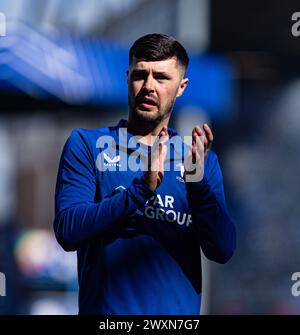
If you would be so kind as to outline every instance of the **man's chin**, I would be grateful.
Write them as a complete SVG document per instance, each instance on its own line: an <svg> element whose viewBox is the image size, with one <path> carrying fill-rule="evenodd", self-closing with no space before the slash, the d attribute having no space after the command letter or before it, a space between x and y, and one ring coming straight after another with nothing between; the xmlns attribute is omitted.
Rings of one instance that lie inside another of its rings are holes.
<svg viewBox="0 0 300 335"><path fill-rule="evenodd" d="M158 110L148 110L136 109L135 112L137 117L142 121L155 122L160 121L161 117L161 116Z"/></svg>

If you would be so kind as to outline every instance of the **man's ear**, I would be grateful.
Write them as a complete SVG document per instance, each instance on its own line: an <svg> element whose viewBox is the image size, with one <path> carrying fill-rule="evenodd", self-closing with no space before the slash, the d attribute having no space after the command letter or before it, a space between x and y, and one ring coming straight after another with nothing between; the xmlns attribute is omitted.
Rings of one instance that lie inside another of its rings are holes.
<svg viewBox="0 0 300 335"><path fill-rule="evenodd" d="M129 70L127 69L126 71L127 83L128 85L128 82Z"/></svg>
<svg viewBox="0 0 300 335"><path fill-rule="evenodd" d="M183 78L180 83L176 97L180 97L183 93L189 81L189 79L187 78Z"/></svg>

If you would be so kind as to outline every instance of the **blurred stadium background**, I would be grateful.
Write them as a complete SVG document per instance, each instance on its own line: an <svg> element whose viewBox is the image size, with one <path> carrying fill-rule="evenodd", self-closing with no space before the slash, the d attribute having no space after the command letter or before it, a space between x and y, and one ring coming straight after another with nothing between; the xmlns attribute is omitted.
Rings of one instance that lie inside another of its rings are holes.
<svg viewBox="0 0 300 335"><path fill-rule="evenodd" d="M94 128L114 124L127 113L126 72L128 50L133 41L141 35L152 32L163 32L177 37L187 49L192 58L188 72L190 84L184 97L178 100L172 119L172 125L184 135L189 135L193 124L206 121L212 125L215 135L214 150L218 153L223 170L228 206L238 230L238 248L232 260L225 267L205 260L203 314L300 314L300 299L291 295L291 274L300 270L300 234L298 198L300 194L297 176L299 164L300 124L300 39L291 35L291 15L300 9L298 1L275 2L270 0L225 1L203 0L0 0L0 11L6 15L6 36L0 38L0 271L6 275L6 297L0 296L0 314L77 314L76 254L64 252L55 241L52 230L55 180L62 147L73 128Z"/></svg>

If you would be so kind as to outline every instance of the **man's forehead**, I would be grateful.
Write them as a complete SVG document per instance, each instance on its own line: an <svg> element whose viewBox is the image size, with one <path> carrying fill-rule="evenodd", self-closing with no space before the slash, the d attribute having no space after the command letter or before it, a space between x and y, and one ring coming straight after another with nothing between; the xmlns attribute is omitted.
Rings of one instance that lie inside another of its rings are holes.
<svg viewBox="0 0 300 335"><path fill-rule="evenodd" d="M156 70L157 71L166 71L169 69L174 69L178 67L177 57L173 57L168 59L156 61L149 61L141 60L134 58L133 59L132 64L131 66L136 69L146 70L150 68L152 68Z"/></svg>

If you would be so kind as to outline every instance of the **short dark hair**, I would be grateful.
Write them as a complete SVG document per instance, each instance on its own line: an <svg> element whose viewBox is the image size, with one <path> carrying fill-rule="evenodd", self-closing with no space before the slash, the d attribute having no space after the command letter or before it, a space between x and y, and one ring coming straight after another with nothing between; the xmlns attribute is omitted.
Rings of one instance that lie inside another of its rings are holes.
<svg viewBox="0 0 300 335"><path fill-rule="evenodd" d="M131 64L133 60L133 57L140 60L149 61L156 61L165 60L176 56L180 65L182 65L185 69L188 67L189 59L188 55L185 49L174 37L163 34L157 33L151 33L143 36L136 40L131 47L129 53L129 64Z"/></svg>

